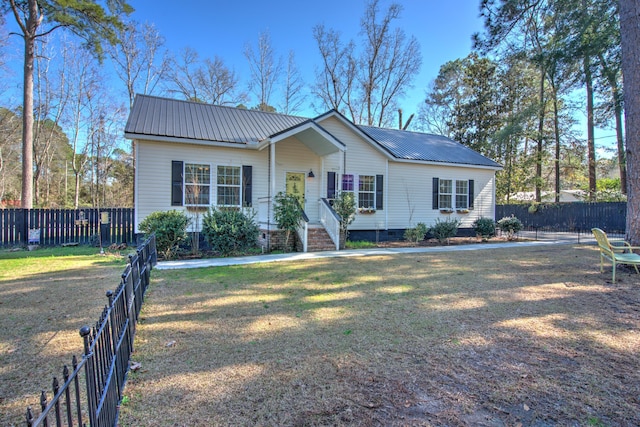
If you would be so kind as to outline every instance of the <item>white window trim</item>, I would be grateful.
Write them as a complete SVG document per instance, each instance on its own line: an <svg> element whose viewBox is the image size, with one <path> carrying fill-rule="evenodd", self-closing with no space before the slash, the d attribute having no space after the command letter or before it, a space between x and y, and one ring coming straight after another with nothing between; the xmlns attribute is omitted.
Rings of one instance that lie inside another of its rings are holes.
<svg viewBox="0 0 640 427"><path fill-rule="evenodd" d="M220 164L215 166L216 175L215 176L216 181L215 186L215 205L220 207L229 208L242 208L243 192L242 188L243 176L242 166L230 165L224 165ZM218 167L235 168L239 169L239 185L231 184L218 184ZM218 193L219 187L229 187L238 188L238 204L218 204L219 193Z"/></svg>
<svg viewBox="0 0 640 427"><path fill-rule="evenodd" d="M357 175L358 179L357 200L357 204L358 210L375 211L376 199L376 175L366 175ZM365 177L372 178L373 187L371 191L361 191L360 188L361 177ZM372 195L372 206L360 206L360 193L366 193Z"/></svg>
<svg viewBox="0 0 640 427"><path fill-rule="evenodd" d="M183 176L184 178L183 183L184 205L187 207L194 207L209 206L211 203L211 198L212 194L211 187L211 171L212 167L211 164L205 163L188 162L184 161L183 164ZM186 178L187 176L187 169L188 165L205 166L209 168L209 183L207 184L188 182ZM190 186L194 186L196 185L202 187L207 187L208 191L208 197L209 203L189 203L189 196L190 192L186 189Z"/></svg>
<svg viewBox="0 0 640 427"><path fill-rule="evenodd" d="M469 209L469 180L455 180L455 194L454 205L455 205L454 209L461 210ZM465 191L461 194L458 193L458 186L457 188L458 182L462 182L465 183L466 191ZM458 206L458 196L463 196L466 200L466 206Z"/></svg>

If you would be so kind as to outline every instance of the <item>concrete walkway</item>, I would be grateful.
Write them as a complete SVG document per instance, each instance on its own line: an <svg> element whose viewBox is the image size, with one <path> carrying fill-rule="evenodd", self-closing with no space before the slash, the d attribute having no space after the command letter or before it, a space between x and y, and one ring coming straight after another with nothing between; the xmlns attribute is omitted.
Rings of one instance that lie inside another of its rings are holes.
<svg viewBox="0 0 640 427"><path fill-rule="evenodd" d="M189 260L168 261L158 262L155 268L161 270L195 268L212 267L283 261L291 261L339 257L355 257L381 255L392 255L412 253L431 253L465 251L478 251L492 249L496 249L564 244L577 244L575 239L547 239L535 241L475 244L468 244L448 246L424 247L380 248L333 251L298 253L272 254L251 256Z"/></svg>

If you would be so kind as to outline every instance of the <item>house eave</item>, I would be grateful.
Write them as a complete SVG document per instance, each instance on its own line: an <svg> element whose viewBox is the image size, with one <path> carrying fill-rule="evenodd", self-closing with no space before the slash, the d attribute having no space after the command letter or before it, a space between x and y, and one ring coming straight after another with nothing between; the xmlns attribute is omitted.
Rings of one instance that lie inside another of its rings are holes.
<svg viewBox="0 0 640 427"><path fill-rule="evenodd" d="M433 166L452 167L466 168L479 169L492 170L496 172L501 170L504 168L501 166L496 166L482 165L461 163L443 162L420 160L409 159L395 158L394 156L393 160L394 162L403 163L407 163Z"/></svg>
<svg viewBox="0 0 640 427"><path fill-rule="evenodd" d="M259 149L259 143L255 142L244 143L234 142L212 141L187 138L180 138L163 136L129 133L125 132L124 136L128 139L135 140L163 142L211 146L232 148L241 149Z"/></svg>

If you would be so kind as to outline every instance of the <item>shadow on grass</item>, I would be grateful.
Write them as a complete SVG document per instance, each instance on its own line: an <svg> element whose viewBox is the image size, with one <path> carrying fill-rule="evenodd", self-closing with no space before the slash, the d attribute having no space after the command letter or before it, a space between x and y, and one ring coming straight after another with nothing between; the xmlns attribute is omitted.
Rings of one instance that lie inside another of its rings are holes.
<svg viewBox="0 0 640 427"><path fill-rule="evenodd" d="M637 276L624 273L616 284L607 284L608 271L600 275L598 253L594 248L561 246L550 248L497 249L480 254L455 253L398 255L177 271L155 272L138 332L134 357L144 368L132 375L126 391L129 398L121 414L121 425L227 424L250 425L408 425L417 424L456 425L547 425L600 424L634 425L640 423L637 411L640 382L638 349L640 345Z"/></svg>

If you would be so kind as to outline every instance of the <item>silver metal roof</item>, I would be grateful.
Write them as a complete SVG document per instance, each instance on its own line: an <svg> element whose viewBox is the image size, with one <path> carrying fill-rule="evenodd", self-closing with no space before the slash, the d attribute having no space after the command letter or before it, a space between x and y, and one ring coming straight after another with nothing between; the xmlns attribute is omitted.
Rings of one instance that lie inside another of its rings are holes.
<svg viewBox="0 0 640 427"><path fill-rule="evenodd" d="M399 159L459 164L483 166L501 168L499 164L466 146L447 137L431 134L358 125L358 127L389 152L394 157Z"/></svg>
<svg viewBox="0 0 640 427"><path fill-rule="evenodd" d="M258 142L277 135L306 122L312 122L321 129L320 123L325 114L315 119L220 106L144 95L137 95L125 128L125 135L130 138L152 137L162 137L178 140L226 142L244 144L252 142ZM355 126L396 159L482 166L501 169L499 164L463 145L446 137L430 134L364 126Z"/></svg>

